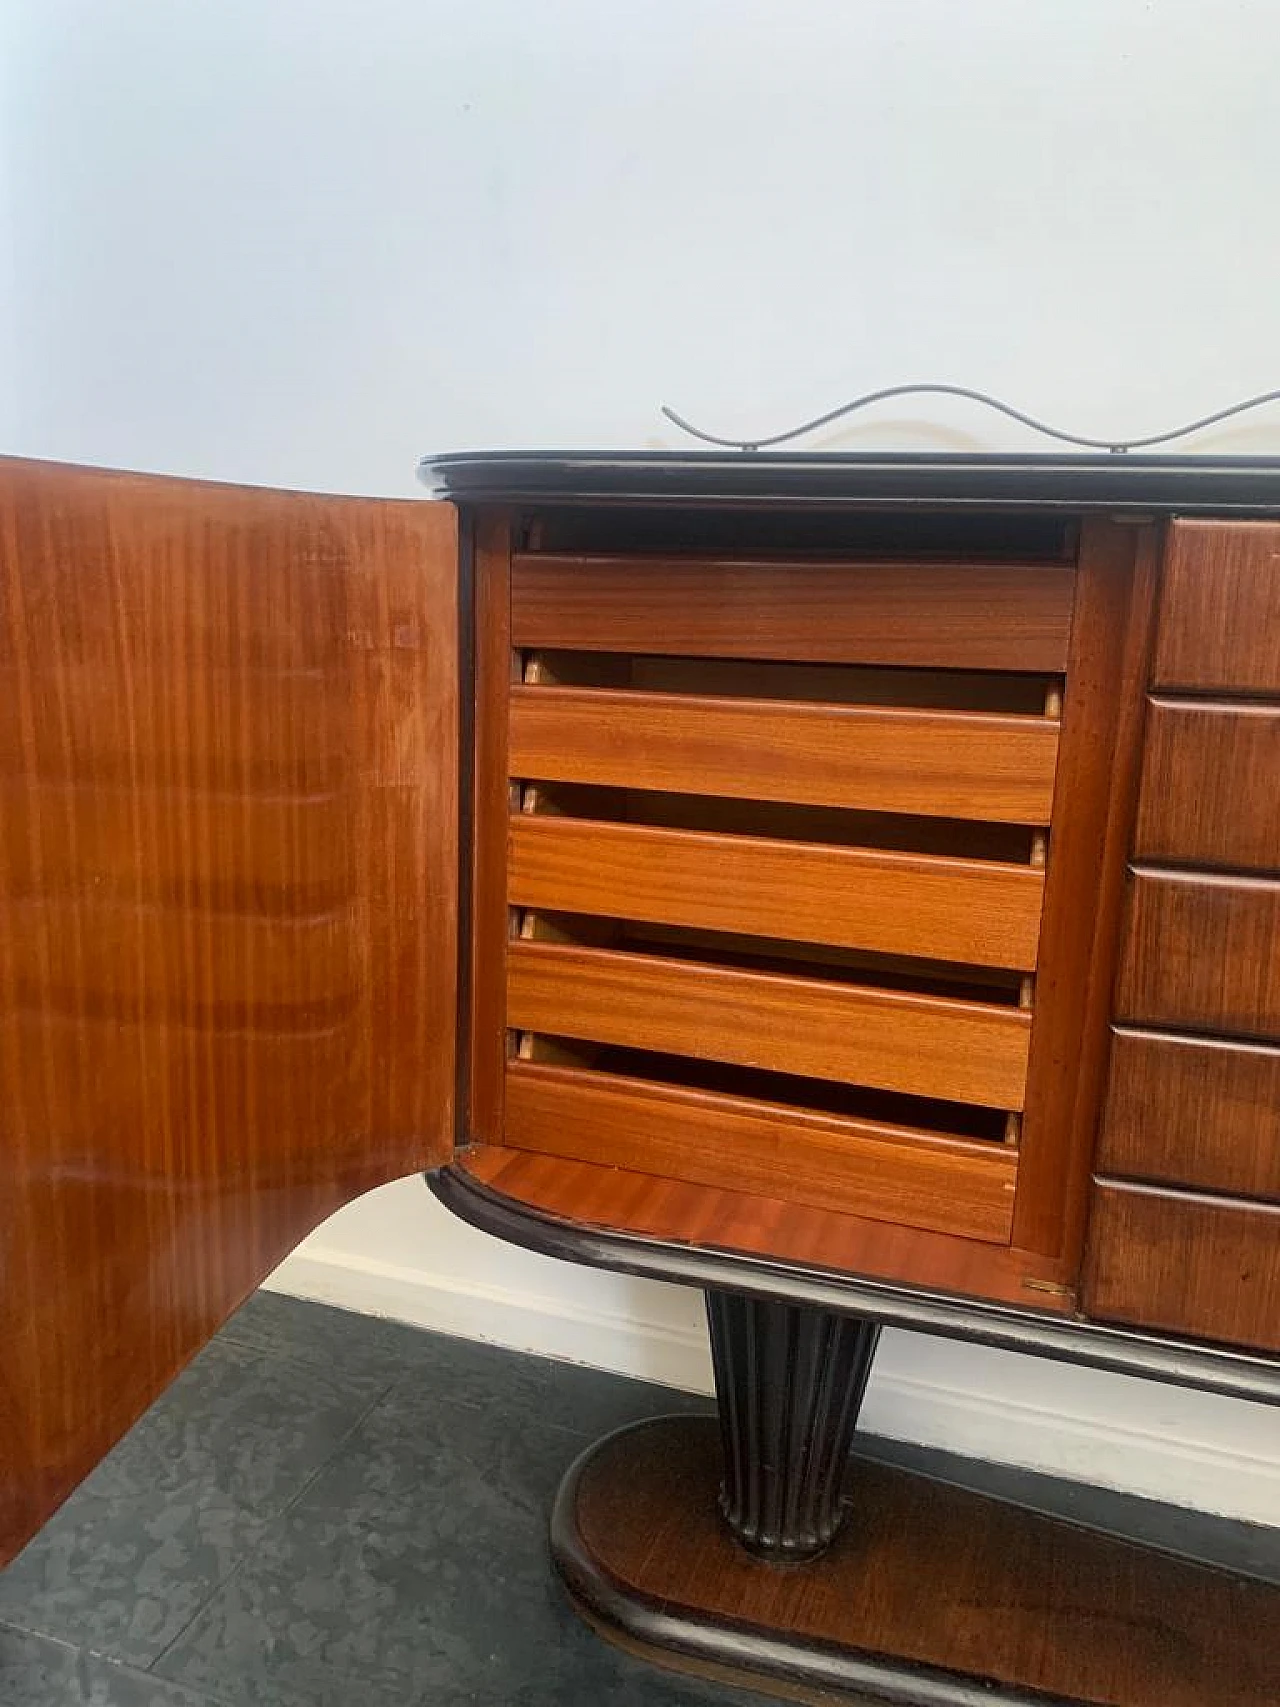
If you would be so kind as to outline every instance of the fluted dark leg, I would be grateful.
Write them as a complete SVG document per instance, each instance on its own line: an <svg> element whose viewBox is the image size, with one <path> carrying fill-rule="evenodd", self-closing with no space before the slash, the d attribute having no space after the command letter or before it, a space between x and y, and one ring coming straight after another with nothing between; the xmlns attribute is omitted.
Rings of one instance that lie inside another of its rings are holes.
<svg viewBox="0 0 1280 1707"><path fill-rule="evenodd" d="M856 1318L709 1290L707 1302L725 1465L720 1501L722 1515L737 1540L755 1554L779 1560L807 1559L825 1550L841 1526L844 1473L879 1334L878 1324Z"/></svg>

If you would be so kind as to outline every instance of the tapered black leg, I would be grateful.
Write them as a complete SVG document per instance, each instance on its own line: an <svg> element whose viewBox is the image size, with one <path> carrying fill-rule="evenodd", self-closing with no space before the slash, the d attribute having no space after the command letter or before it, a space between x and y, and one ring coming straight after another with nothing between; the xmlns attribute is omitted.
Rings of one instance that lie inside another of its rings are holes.
<svg viewBox="0 0 1280 1707"><path fill-rule="evenodd" d="M708 1290L707 1304L725 1464L719 1509L735 1538L752 1552L769 1558L799 1560L820 1554L836 1536L844 1515L842 1492L846 1466L879 1335L879 1325L859 1318Z"/></svg>

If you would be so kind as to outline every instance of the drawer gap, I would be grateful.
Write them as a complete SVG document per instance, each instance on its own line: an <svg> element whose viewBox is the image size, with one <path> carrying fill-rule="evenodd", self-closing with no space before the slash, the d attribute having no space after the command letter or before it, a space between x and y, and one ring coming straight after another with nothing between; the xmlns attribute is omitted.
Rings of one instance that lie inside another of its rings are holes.
<svg viewBox="0 0 1280 1707"><path fill-rule="evenodd" d="M938 668L878 667L850 663L821 665L775 660L529 649L522 654L521 680L528 686L629 689L648 693L825 704L858 705L1060 716L1063 681L1062 675Z"/></svg>
<svg viewBox="0 0 1280 1707"><path fill-rule="evenodd" d="M856 982L894 990L983 1002L1010 1008L1024 1007L1024 979L1014 972L767 938L598 918L529 909L523 915L519 934L527 940L622 948L633 954L700 963L707 966L782 973L841 983Z"/></svg>
<svg viewBox="0 0 1280 1707"><path fill-rule="evenodd" d="M523 809L555 816L803 842L994 861L1017 865L1037 864L1034 845L1043 834L1021 825L865 811L850 808L807 806L795 803L558 782L525 784Z"/></svg>
<svg viewBox="0 0 1280 1707"><path fill-rule="evenodd" d="M822 1114L898 1128L914 1137L965 1141L1003 1151L1005 1116L1000 1110L882 1091L673 1055L607 1045L589 1045L577 1040L536 1033L523 1059L553 1060L601 1074L685 1089L732 1096L778 1108Z"/></svg>

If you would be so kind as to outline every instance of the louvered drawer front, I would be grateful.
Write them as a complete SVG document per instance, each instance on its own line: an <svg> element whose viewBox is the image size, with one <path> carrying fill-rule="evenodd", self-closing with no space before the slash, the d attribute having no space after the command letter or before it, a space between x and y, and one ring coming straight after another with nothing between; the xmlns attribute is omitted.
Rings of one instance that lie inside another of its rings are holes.
<svg viewBox="0 0 1280 1707"><path fill-rule="evenodd" d="M521 664L508 701L508 767L516 789L507 845L507 898L516 921L507 966L505 1142L513 1145L1004 1242L1010 1237L1074 571L1061 563L966 565L631 557L572 558L530 553L512 563L511 638Z"/></svg>

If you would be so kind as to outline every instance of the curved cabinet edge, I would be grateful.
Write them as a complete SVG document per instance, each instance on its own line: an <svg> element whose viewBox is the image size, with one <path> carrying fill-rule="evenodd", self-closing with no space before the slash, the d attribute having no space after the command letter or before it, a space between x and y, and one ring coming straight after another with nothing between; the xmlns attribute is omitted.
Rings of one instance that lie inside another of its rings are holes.
<svg viewBox="0 0 1280 1707"><path fill-rule="evenodd" d="M624 1231L574 1223L494 1190L455 1164L425 1175L431 1191L446 1207L476 1228L549 1257L704 1289L711 1288L862 1316L887 1325L1280 1406L1280 1362L1242 1351L1194 1344L1094 1323L1081 1318L1064 1319L948 1294L904 1287L826 1269L810 1268L708 1246L691 1246Z"/></svg>

